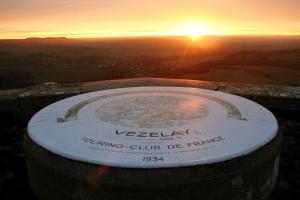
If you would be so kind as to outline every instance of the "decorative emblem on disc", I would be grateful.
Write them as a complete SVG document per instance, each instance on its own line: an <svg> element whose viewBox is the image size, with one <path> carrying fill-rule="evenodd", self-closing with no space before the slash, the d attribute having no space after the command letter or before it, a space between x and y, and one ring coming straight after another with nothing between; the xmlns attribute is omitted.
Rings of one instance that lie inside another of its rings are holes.
<svg viewBox="0 0 300 200"><path fill-rule="evenodd" d="M244 155L254 151L269 142L276 135L278 127L275 117L265 108L247 99L225 93L194 88L172 87L132 87L94 92L76 96L57 102L43 109L32 118L28 125L28 134L36 143L50 151L64 157L85 162L120 167L141 168L179 167L212 163L223 161Z"/></svg>

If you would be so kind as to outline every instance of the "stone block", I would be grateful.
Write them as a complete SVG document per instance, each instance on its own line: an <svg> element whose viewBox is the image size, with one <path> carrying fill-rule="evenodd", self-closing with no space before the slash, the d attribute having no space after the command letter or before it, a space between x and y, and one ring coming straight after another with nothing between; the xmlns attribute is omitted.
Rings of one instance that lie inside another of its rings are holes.
<svg viewBox="0 0 300 200"><path fill-rule="evenodd" d="M25 90L21 89L13 89L11 90L0 90L0 111L10 111L17 110L18 108L18 98L19 94L20 94Z"/></svg>

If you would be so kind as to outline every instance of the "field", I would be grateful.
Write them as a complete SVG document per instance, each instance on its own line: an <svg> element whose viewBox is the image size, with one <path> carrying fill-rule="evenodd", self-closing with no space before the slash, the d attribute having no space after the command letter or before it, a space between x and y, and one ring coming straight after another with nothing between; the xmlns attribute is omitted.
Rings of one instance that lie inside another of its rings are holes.
<svg viewBox="0 0 300 200"><path fill-rule="evenodd" d="M274 84L300 86L300 68L296 69L287 67L275 66L267 66L261 65L263 66L236 65L238 66L231 66L217 67L212 69L207 72L201 73L189 73L178 76L185 79L206 80L219 81L230 82L243 82L263 84Z"/></svg>
<svg viewBox="0 0 300 200"><path fill-rule="evenodd" d="M71 83L76 82L141 77L157 77L182 78L204 80L242 82L300 86L300 36L273 37L269 36L242 36L206 36L194 41L187 37L163 37L129 38L87 39L45 38L32 38L21 40L0 40L0 89L25 87L47 82Z"/></svg>

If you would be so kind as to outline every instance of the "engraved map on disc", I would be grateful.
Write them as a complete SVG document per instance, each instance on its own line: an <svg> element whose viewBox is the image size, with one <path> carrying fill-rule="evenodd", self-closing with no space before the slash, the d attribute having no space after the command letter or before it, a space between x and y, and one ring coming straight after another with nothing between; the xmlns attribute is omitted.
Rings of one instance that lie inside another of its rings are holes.
<svg viewBox="0 0 300 200"><path fill-rule="evenodd" d="M185 124L190 124L207 116L208 114L208 108L204 105L197 101L180 97L168 96L142 96L140 97L131 97L119 99L106 103L102 105L96 110L96 114L98 118L102 121L110 123L115 125L119 125L127 127L146 128L165 128L181 126Z"/></svg>

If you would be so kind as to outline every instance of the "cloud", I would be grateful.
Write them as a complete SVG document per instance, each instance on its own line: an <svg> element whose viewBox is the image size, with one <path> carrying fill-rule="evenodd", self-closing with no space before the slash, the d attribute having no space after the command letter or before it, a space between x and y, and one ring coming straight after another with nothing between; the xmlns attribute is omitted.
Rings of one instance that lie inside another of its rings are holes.
<svg viewBox="0 0 300 200"><path fill-rule="evenodd" d="M14 30L4 29L0 29L0 33L3 34L18 33L42 33L45 31L32 31L28 30L30 31L24 30Z"/></svg>
<svg viewBox="0 0 300 200"><path fill-rule="evenodd" d="M37 5L54 7L57 6L70 5L68 6L77 5L92 5L90 6L105 4L110 4L116 2L120 0L12 0L1 0L0 4L0 8L2 6L8 6L12 8L15 6L24 6Z"/></svg>

